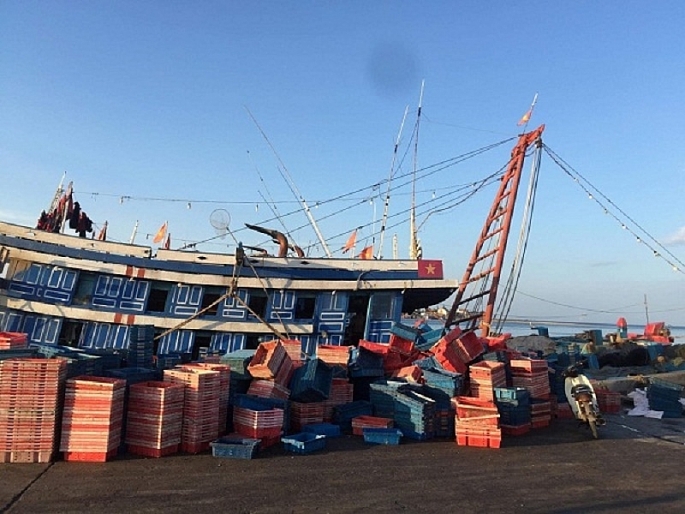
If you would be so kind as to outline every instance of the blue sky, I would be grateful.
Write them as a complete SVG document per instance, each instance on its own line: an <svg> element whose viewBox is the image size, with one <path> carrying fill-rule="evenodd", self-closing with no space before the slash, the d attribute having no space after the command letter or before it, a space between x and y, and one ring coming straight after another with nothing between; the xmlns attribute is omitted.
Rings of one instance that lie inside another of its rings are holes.
<svg viewBox="0 0 685 514"><path fill-rule="evenodd" d="M138 219L138 244L148 244L160 225L168 220L173 247L217 236L208 219L215 208L228 210L235 236L247 244L264 244L262 237L240 229L244 222L259 223L274 216L268 205L274 206L301 246L315 245L316 237L302 215L284 216L298 208L283 176L287 173L311 207L332 250L338 251L353 228L360 225L360 244L369 244L373 220L381 217L382 201L366 202L362 192L346 205L360 204L334 219L325 217L338 206L318 203L387 178L403 112L410 107L401 143L409 144L422 80L425 84L418 150L419 168L517 136L517 123L537 91L539 97L529 129L545 122L544 142L679 259L684 259L685 223L682 206L685 162L685 107L682 99L685 4L679 1L565 2L534 1L436 2L117 1L4 1L0 3L0 216L7 221L31 225L49 204L64 171L74 183L75 196L98 227L108 220L110 239L127 241ZM644 297L648 298L650 319L685 325L684 274L651 253L544 155L528 255L511 315L612 322L624 315L635 330L645 323ZM473 203L426 219L419 233L426 258L443 258L447 275L460 279L494 194L494 188ZM489 174L505 164L513 141L491 156L431 177L432 184L417 186L419 203L443 188ZM390 257L390 236L397 234L400 257L407 257L408 223L390 228L383 253ZM234 242L229 236L199 246L205 251L230 251ZM392 196L391 213L404 211L410 202L406 191ZM401 171L411 170L412 148Z"/></svg>

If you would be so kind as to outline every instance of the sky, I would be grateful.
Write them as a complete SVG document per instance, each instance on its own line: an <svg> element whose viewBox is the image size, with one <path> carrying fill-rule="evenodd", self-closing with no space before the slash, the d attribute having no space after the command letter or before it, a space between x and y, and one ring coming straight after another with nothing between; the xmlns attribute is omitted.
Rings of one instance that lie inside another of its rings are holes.
<svg viewBox="0 0 685 514"><path fill-rule="evenodd" d="M173 248L195 243L198 250L230 252L237 242L274 248L262 235L243 229L246 222L286 231L311 255L323 255L322 245L302 208L303 199L335 257L354 228L359 227L356 251L377 241L388 176L394 174L383 258L392 258L392 237L396 235L399 258L407 257L409 189L400 178L487 146L507 141L478 161L471 159L431 175L427 184L416 184L416 202L421 205L444 191L492 173L504 166L521 128L516 124L539 94L528 129L544 124L543 143L598 190L591 197L545 153L542 158L533 222L524 267L510 316L566 321L613 322L622 315L636 332L649 320L685 325L685 218L682 207L685 160L685 107L682 94L685 3L678 0L605 2L493 1L160 1L0 0L0 220L33 226L42 210L47 209L61 180L74 182L74 197L99 229L107 221L109 240L129 241L137 222L136 243L153 246L152 236L167 221ZM429 206L417 215L424 258L443 259L446 276L461 279L494 196L493 187L458 207L429 215Z"/></svg>

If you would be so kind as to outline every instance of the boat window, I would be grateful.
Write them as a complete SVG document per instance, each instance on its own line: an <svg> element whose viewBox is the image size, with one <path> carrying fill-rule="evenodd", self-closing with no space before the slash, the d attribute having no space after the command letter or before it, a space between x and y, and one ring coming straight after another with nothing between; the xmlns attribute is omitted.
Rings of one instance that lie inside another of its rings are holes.
<svg viewBox="0 0 685 514"><path fill-rule="evenodd" d="M266 309L267 305L268 297L264 291L251 290L249 293L248 305L250 309L256 313L259 317L264 318L266 314ZM251 314L250 312L250 316L255 317Z"/></svg>
<svg viewBox="0 0 685 514"><path fill-rule="evenodd" d="M261 336L254 334L249 334L246 338L245 345L244 349L257 349L260 343Z"/></svg>
<svg viewBox="0 0 685 514"><path fill-rule="evenodd" d="M201 308L203 310L215 302L223 295L226 293L226 289L218 287L205 287L203 293ZM219 304L217 303L209 309L202 314L203 317L212 316L216 316L218 312Z"/></svg>
<svg viewBox="0 0 685 514"><path fill-rule="evenodd" d="M315 313L316 297L315 293L298 293L295 308L295 319L312 319Z"/></svg>
<svg viewBox="0 0 685 514"><path fill-rule="evenodd" d="M392 301L393 297L392 293L377 293L373 295L371 318L375 320L392 319Z"/></svg>
<svg viewBox="0 0 685 514"><path fill-rule="evenodd" d="M159 282L153 282L150 292L147 305L147 312L165 312L167 300L171 289L171 284Z"/></svg>
<svg viewBox="0 0 685 514"><path fill-rule="evenodd" d="M65 346L77 347L82 333L84 322L71 321L64 318L61 328L58 341L58 344Z"/></svg>
<svg viewBox="0 0 685 514"><path fill-rule="evenodd" d="M78 281L72 302L73 305L87 305L91 303L93 292L95 288L97 278L96 273L80 271Z"/></svg>
<svg viewBox="0 0 685 514"><path fill-rule="evenodd" d="M196 361L202 358L206 357L210 343L211 339L211 334L207 332L196 332L193 346L192 351L192 360Z"/></svg>

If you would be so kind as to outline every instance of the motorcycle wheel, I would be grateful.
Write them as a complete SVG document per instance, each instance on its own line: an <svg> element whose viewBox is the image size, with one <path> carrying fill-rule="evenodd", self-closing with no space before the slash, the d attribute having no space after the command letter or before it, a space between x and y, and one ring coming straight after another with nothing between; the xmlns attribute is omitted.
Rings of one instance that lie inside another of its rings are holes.
<svg viewBox="0 0 685 514"><path fill-rule="evenodd" d="M583 412L585 418L592 432L594 438L598 439L597 423L596 416L590 404L583 401L580 406Z"/></svg>

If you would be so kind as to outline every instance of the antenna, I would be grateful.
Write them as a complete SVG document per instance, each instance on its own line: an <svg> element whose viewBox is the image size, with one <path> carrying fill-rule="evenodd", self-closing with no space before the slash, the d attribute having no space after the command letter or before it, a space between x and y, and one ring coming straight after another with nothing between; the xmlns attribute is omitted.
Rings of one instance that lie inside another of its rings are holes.
<svg viewBox="0 0 685 514"><path fill-rule="evenodd" d="M410 259L417 259L419 255L419 244L417 240L416 219L416 207L415 203L416 185L416 175L418 164L418 145L420 120L422 107L422 101L425 81L422 80L417 116L416 129L416 134L414 148L414 162L412 178L412 194L410 218L410 242L409 255Z"/></svg>
<svg viewBox="0 0 685 514"><path fill-rule="evenodd" d="M131 236L129 242L129 244L134 244L135 238L137 233L138 225L139 227L139 222L140 221L136 220Z"/></svg>
<svg viewBox="0 0 685 514"><path fill-rule="evenodd" d="M314 230L328 258L332 258L332 254L318 227L309 207L294 183L285 165L268 138L248 108L244 107L266 141L280 164L279 171L289 187L294 196L300 201L312 227Z"/></svg>
<svg viewBox="0 0 685 514"><path fill-rule="evenodd" d="M390 170L386 193L383 214L380 231L379 246L377 255L377 259L381 259L382 255L384 240L384 236L387 222L391 187L391 182L395 172L395 165L401 136L408 112L409 106L406 106L404 114L396 140L393 153Z"/></svg>

